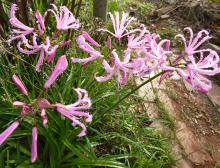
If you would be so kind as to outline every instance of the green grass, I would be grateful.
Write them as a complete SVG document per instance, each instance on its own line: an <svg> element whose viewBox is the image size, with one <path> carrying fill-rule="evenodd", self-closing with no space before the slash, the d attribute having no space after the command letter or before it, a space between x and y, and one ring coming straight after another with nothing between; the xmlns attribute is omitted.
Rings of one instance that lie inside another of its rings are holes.
<svg viewBox="0 0 220 168"><path fill-rule="evenodd" d="M220 3L220 0L208 0L212 3Z"/></svg>
<svg viewBox="0 0 220 168"><path fill-rule="evenodd" d="M157 107L158 107L159 112L160 114L160 118L163 119L163 124L165 125L174 132L176 128L175 121L173 117L171 116L170 115L168 109L167 110L166 105L157 98L156 98L155 102Z"/></svg>
<svg viewBox="0 0 220 168"><path fill-rule="evenodd" d="M34 121L32 117L28 117L24 119L19 127L0 148L0 167L5 168L89 168L97 167L130 168L160 168L169 167L175 163L172 157L167 137L155 131L155 128L149 126L151 122L147 114L147 109L144 108L142 100L134 93L113 109L105 111L111 107L122 97L136 87L133 81L129 81L128 85L119 89L115 79L104 83L95 82L94 75L97 71L100 75L103 71L100 63L96 62L83 66L76 64L72 64L69 60L69 67L65 74L58 79L55 85L42 95L52 103L58 102L68 104L73 103L76 99L76 94L72 88L80 87L88 90L89 95L92 99L92 108L93 120L91 124L87 124L88 132L87 136L83 138L77 138L81 128L72 126L68 120L63 120L56 111L50 110L46 111L49 121L46 128L42 126L40 117L37 117L37 123L39 135L38 147L39 157L38 161L34 164L30 164L31 131ZM6 48L7 52L0 55L0 132L7 128L9 124L19 116L20 110L12 107L12 102L17 100L21 101L28 102L27 98L22 96L11 80L13 74L18 74L26 85L32 100L36 99L51 71L53 66L45 64L40 74L35 71L34 66L37 61L38 55L29 56L18 53L14 47L10 48ZM87 11L91 11L91 1L89 1L82 12L82 17L81 22L85 28L89 22L88 31L97 38L99 34L92 32L95 28L91 18L87 17L83 14ZM75 48L75 41L70 49L59 51L56 56L56 61L60 55L67 54L68 60L73 56L82 57L86 57L85 53L80 50ZM44 4L38 8L44 8ZM8 54L9 51L14 54ZM78 34L76 33L73 38Z"/></svg>

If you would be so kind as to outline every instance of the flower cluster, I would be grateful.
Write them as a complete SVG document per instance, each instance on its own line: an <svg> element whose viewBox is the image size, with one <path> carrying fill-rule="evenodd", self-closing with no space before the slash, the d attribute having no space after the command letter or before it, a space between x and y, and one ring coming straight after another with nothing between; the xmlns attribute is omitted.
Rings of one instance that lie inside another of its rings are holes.
<svg viewBox="0 0 220 168"><path fill-rule="evenodd" d="M87 58L72 58L73 63L77 62L81 64L87 63L96 60L101 60L104 68L106 72L106 76L98 76L95 73L95 77L98 82L104 82L112 79L114 75L118 77L117 78L119 85L124 85L128 82L129 76L136 76L142 78L149 77L149 75L158 71L163 71L164 73L161 77L160 81L172 75L173 72L177 72L182 78L192 86L195 90L206 93L211 89L211 81L205 76L212 76L220 72L219 61L219 56L213 49L202 49L200 48L202 44L211 38L206 30L200 31L195 37L191 28L184 28L189 31L190 35L189 41L182 35L176 35L183 40L185 47L184 51L177 53L173 52L171 48L171 42L167 39L160 39L159 34L150 33L144 25L142 25L138 28L128 30L135 18L129 17L127 13L122 13L121 20L119 13L115 11L115 15L109 14L112 21L114 32L106 29L99 29L99 31L110 34L106 40L109 48L110 60L108 55L104 56L101 52L102 47L84 31L77 39L77 43L82 50L88 53L91 56ZM124 51L117 50L117 45L124 45ZM98 49L94 49L91 45L95 46Z"/></svg>
<svg viewBox="0 0 220 168"><path fill-rule="evenodd" d="M36 71L40 72L41 68L42 65L44 61L47 61L48 63L53 61L56 54L56 49L61 48L70 43L70 41L65 41L65 40L59 44L55 43L54 40L56 40L60 31L63 31L71 29L75 30L79 29L80 25L79 20L74 17L73 15L66 6L62 6L58 9L53 3L52 5L53 9L48 9L42 16L38 10L35 14L35 16L37 24L37 28L36 30L32 27L27 26L17 19L16 14L16 10L17 12L18 8L16 4L12 4L10 12L10 19L9 21L12 27L11 36L8 41L10 44L13 40L17 42L17 47L20 52L28 55L33 54L40 53L40 55L38 61L36 65ZM55 15L56 23L56 30L53 34L53 38L48 37L46 33L45 19L49 12L50 12ZM30 39L32 39L31 41L30 43Z"/></svg>
<svg viewBox="0 0 220 168"><path fill-rule="evenodd" d="M78 88L74 90L76 91L78 96L78 100L74 103L73 104L65 105L58 103L52 104L46 99L41 97L36 100L29 105L28 103L17 101L13 102L13 106L15 107L19 107L21 108L20 117L9 126L4 132L0 134L0 145L2 145L7 138L13 133L20 124L23 118L27 116L35 116L37 115L41 116L43 125L46 126L48 121L48 118L46 114L46 109L52 109L58 112L65 118L69 119L72 123L73 126L78 126L82 128L82 130L78 136L81 137L85 136L87 130L85 126L80 120L84 118L85 118L85 122L91 122L92 120L92 115L85 111L90 109L91 107L91 100L88 95L87 91L83 89ZM36 122L35 120L32 132L31 162L35 162L37 158L37 140L38 134ZM28 92L25 86L18 76L17 75L13 75L12 79L15 84L16 84L20 91L23 95L28 96ZM56 78L53 78L54 74L53 73L49 79L46 83L49 81L52 81Z"/></svg>
<svg viewBox="0 0 220 168"><path fill-rule="evenodd" d="M8 42L16 42L18 50L22 53L29 55L33 54L40 53L38 61L35 68L37 72L40 72L40 68L45 61L49 62L48 63L53 61L56 54L56 50L70 44L71 40L63 41L60 45L56 43L52 40L56 39L60 31L64 31L70 29L77 30L80 26L79 22L72 14L67 7L63 6L58 9L53 3L52 5L53 9L49 9L45 12L43 16L37 11L35 14L37 25L37 30L31 27L27 26L17 19L15 14L18 9L17 5L12 4L10 12L10 22L12 27L11 36ZM31 99L25 85L22 81L17 75L13 75L12 79L20 91L24 96L28 97L30 102L26 103L26 102L17 101L13 102L13 106L21 109L18 119L13 122L4 132L0 134L0 145L2 145L5 141L16 129L20 124L23 118L27 116L34 116L34 121L32 131L31 161L34 162L37 160L38 155L37 148L38 134L38 130L36 122L36 115L39 115L41 117L43 125L46 126L48 121L48 118L46 114L46 110L51 109L61 114L62 117L69 119L74 127L77 126L81 127L82 129L78 136L81 137L85 136L87 131L86 127L83 122L84 118L87 123L92 121L92 115L87 112L91 107L91 100L86 90L79 88L74 89L78 95L78 99L74 104L65 105L60 103L56 103L52 104L39 93L39 96L35 100L31 100ZM46 92L64 72L68 67L68 62L65 54L59 57L55 66L48 79L45 83L43 87L42 92ZM56 32L53 33L53 37L46 36L45 18L49 12L55 15L56 23Z"/></svg>

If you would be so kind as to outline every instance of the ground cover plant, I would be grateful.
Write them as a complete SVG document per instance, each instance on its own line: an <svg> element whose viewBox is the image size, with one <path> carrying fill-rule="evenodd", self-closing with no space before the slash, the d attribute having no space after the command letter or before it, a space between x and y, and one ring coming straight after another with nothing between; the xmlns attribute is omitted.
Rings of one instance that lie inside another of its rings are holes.
<svg viewBox="0 0 220 168"><path fill-rule="evenodd" d="M211 82L205 77L214 75L220 72L218 65L219 57L217 53L210 49L200 49L202 44L211 38L205 29L194 35L191 28L186 28L191 37L177 35L176 38L182 39L184 47L182 51L174 52L169 39L160 39L159 35L148 31L145 25L132 25L137 20L124 12L117 12L109 13L111 23L109 27L103 27L96 30L100 36L96 39L91 36L96 32L88 32L82 28L83 22L76 18L66 6L57 6L52 3L50 8L42 12L34 11L34 24L29 26L20 21L17 16L19 9L16 4L11 4L9 15L9 22L11 31L7 41L12 51L6 48L3 51L1 58L1 81L1 104L0 111L2 133L0 135L1 153L0 157L2 167L136 167L167 167L174 164L165 138L149 126L150 121L146 118L147 113L145 109L140 110L136 108L140 101L135 93L138 89L147 83L159 77L161 82L175 73L177 73L196 90L207 93L211 88ZM143 83L136 87L134 83L134 78L143 78ZM73 36L68 35L71 29ZM46 23L46 18L50 14L49 19Z"/></svg>

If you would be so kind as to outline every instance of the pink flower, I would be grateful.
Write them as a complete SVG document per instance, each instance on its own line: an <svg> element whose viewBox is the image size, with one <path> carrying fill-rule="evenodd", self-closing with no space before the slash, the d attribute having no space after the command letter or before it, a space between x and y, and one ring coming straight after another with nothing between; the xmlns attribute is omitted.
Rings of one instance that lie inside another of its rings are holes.
<svg viewBox="0 0 220 168"><path fill-rule="evenodd" d="M122 85L126 84L128 80L128 78L130 71L128 64L130 60L130 52L125 52L124 60L122 61L120 60L118 55L115 50L112 51L113 59L113 67L112 67L104 60L102 64L103 64L105 71L106 69L107 75L105 76L101 76L99 77L95 76L96 80L99 82L104 82L111 79L115 73L117 75L117 79L119 84Z"/></svg>
<svg viewBox="0 0 220 168"><path fill-rule="evenodd" d="M37 45L37 34L35 33L33 33L32 44L29 43L27 38L26 37L22 35L21 37L21 41L18 42L17 45L18 50L22 53L30 55L31 54L35 54L40 51L40 55L37 63L35 68L37 72L40 72L40 68L42 65L44 61L44 59L46 59L48 63L53 61L56 53L56 51L59 47L59 45L57 45L51 46L50 40L49 37L46 37L46 41L44 45L44 43L39 45L38 43ZM23 45L25 47L22 47L22 43Z"/></svg>
<svg viewBox="0 0 220 168"><path fill-rule="evenodd" d="M0 134L0 145L2 145L7 138L12 134L19 125L19 123L20 122L16 121L12 123L5 131Z"/></svg>
<svg viewBox="0 0 220 168"><path fill-rule="evenodd" d="M80 48L84 51L90 54L90 57L86 58L72 58L73 63L77 63L75 62L82 63L87 63L93 61L98 58L103 56L101 54L101 53L93 48L90 44L85 41L86 40L83 35L79 35L81 36L77 37L77 43L79 47ZM91 42L91 39L90 40Z"/></svg>
<svg viewBox="0 0 220 168"><path fill-rule="evenodd" d="M162 70L169 71L176 70L172 67L168 66L167 58L171 53L172 55L172 51L170 51L170 40L162 40L158 43L155 38L154 40L151 40L149 44L150 45L150 49L148 52L146 49L145 54L146 63L149 65L150 71L151 72L157 70L159 67Z"/></svg>
<svg viewBox="0 0 220 168"><path fill-rule="evenodd" d="M219 61L219 57L217 53L214 51L209 49L206 51L201 51L200 53L200 57L198 61L193 57L189 57L191 62L187 64L187 66L185 70L178 68L177 69L178 74L185 80L190 84L191 84L194 89L204 93L206 93L212 88L212 84L211 81L204 77L206 76L203 75L211 76L216 75L214 74L220 73ZM203 55L208 54L206 57Z"/></svg>
<svg viewBox="0 0 220 168"><path fill-rule="evenodd" d="M127 27L133 22L131 21L137 20L133 17L129 17L128 13L124 13L123 11L121 19L120 21L119 12L115 12L115 16L114 17L112 13L109 13L110 17L111 18L114 30L114 33L109 31L110 30L104 29L99 29L98 31L108 32L110 34L116 38L120 40L123 37L135 32L140 31L139 29L135 29L130 31L130 32L127 31Z"/></svg>
<svg viewBox="0 0 220 168"><path fill-rule="evenodd" d="M27 38L23 35L21 35L21 42L20 40L17 44L17 47L20 52L24 54L31 55L29 54L34 54L38 52L42 49L43 45L42 44L40 45L37 44L37 34L35 33L33 33L32 39L32 43L34 44L30 44ZM24 48L21 47L22 43L24 46Z"/></svg>
<svg viewBox="0 0 220 168"><path fill-rule="evenodd" d="M42 44L39 58L37 63L35 67L35 70L38 72L42 71L40 69L40 68L42 65L44 61L45 57L45 53L49 53L48 52L50 45L50 41L48 36L46 39L46 44Z"/></svg>
<svg viewBox="0 0 220 168"><path fill-rule="evenodd" d="M64 117L72 121L72 125L75 126L79 125L82 129L82 130L78 136L81 137L86 135L86 132L87 130L85 126L80 120L81 118L85 118L86 123L87 122L91 122L92 120L92 115L86 112L83 111L91 108L91 101L86 90L78 88L74 90L76 91L78 96L78 100L74 103L69 105L65 105L57 103L56 106L56 110Z"/></svg>
<svg viewBox="0 0 220 168"><path fill-rule="evenodd" d="M166 71L173 71L176 69L168 65L167 58L172 53L170 50L170 41L168 40L162 40L159 42L157 42L157 40L158 36L152 36L152 37L148 39L149 40L137 50L135 50L135 54L138 55L129 63L129 67L132 69L132 73L142 78L148 75L154 71L158 70L158 69ZM130 48L126 49L129 51L128 49Z"/></svg>
<svg viewBox="0 0 220 168"><path fill-rule="evenodd" d="M12 28L12 36L8 41L9 43L14 40L17 39L23 38L21 37L24 36L25 36L30 34L34 32L34 28L30 27L29 27L25 25L21 22L19 21L15 15L15 14L18 9L18 8L16 4L12 4L9 15L10 19L9 21L10 23L14 28L13 30Z"/></svg>
<svg viewBox="0 0 220 168"><path fill-rule="evenodd" d="M14 101L16 102L13 102L13 106L16 107L22 107L22 109L20 113L21 117L22 116L26 115L30 112L31 108L30 106L23 102L18 101Z"/></svg>
<svg viewBox="0 0 220 168"><path fill-rule="evenodd" d="M74 17L71 11L69 11L69 9L65 6L61 6L58 11L58 9L53 3L52 5L53 9L54 10L50 9L47 11L51 11L54 15L56 19L57 25L56 23L56 27L58 30L62 30L75 29L75 30L79 28L80 26L79 20Z"/></svg>
<svg viewBox="0 0 220 168"><path fill-rule="evenodd" d="M102 46L96 42L86 31L83 31L82 33L83 37L93 45L99 48L100 47Z"/></svg>
<svg viewBox="0 0 220 168"><path fill-rule="evenodd" d="M40 111L40 115L44 126L46 126L48 121L47 115L46 114L46 110L44 109L49 109L47 108L52 109L54 108L54 105L50 104L50 103L47 99L41 98L39 99L38 99L37 103Z"/></svg>
<svg viewBox="0 0 220 168"><path fill-rule="evenodd" d="M38 155L37 148L37 144L38 134L37 127L33 127L32 132L32 140L31 155L31 162L34 163L37 159Z"/></svg>
<svg viewBox="0 0 220 168"><path fill-rule="evenodd" d="M163 70L173 70L173 68L168 66L167 65L167 56L170 54L172 54L172 51L170 51L170 40L164 39L165 40L161 40L158 44L155 39L150 42L151 52L146 52L146 56L155 61L156 62L155 66L152 67L152 70L155 70L155 68L159 67Z"/></svg>
<svg viewBox="0 0 220 168"><path fill-rule="evenodd" d="M41 115L40 113L42 121L44 126L46 126L48 122L48 120L45 109L41 109Z"/></svg>
<svg viewBox="0 0 220 168"><path fill-rule="evenodd" d="M45 28L44 19L47 13L46 12L44 18L40 13L38 10L35 14L35 16L37 20L37 24L39 33L42 35L44 34Z"/></svg>
<svg viewBox="0 0 220 168"><path fill-rule="evenodd" d="M45 51L47 55L47 61L48 63L53 61L56 54L56 51L59 47L59 45L56 45L52 47L51 50L45 50Z"/></svg>
<svg viewBox="0 0 220 168"><path fill-rule="evenodd" d="M138 36L135 37L135 34L132 34L128 36L128 48L133 49L140 49L147 41L146 35L149 34L149 31L147 31L145 26L143 25L140 26L143 28Z"/></svg>
<svg viewBox="0 0 220 168"><path fill-rule="evenodd" d="M21 80L20 81L19 77L14 74L12 78L13 82L16 84L20 91L23 95L28 96L28 92L25 86Z"/></svg>
<svg viewBox="0 0 220 168"><path fill-rule="evenodd" d="M96 80L99 82L104 82L109 80L112 79L112 78L114 74L114 67L111 67L106 60L103 60L102 64L107 74L106 76L100 76L98 77L95 75Z"/></svg>
<svg viewBox="0 0 220 168"><path fill-rule="evenodd" d="M48 80L46 82L44 86L45 89L48 89L56 80L67 68L68 67L68 63L65 55L61 56L58 60L56 65Z"/></svg>
<svg viewBox="0 0 220 168"><path fill-rule="evenodd" d="M190 38L187 45L187 41L186 38L182 35L180 34L175 37L179 37L182 38L183 41L185 46L185 52L190 56L196 53L203 51L206 51L204 50L197 50L203 43L212 38L209 36L209 32L205 30L200 31L196 36L194 39L194 35L192 29L190 27L186 27L188 28L185 28L185 30L188 30L190 34Z"/></svg>

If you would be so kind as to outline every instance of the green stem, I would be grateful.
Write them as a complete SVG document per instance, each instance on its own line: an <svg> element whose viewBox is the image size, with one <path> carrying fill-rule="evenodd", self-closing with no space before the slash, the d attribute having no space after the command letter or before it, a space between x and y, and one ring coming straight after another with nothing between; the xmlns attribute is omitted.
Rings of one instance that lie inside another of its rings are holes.
<svg viewBox="0 0 220 168"><path fill-rule="evenodd" d="M112 110L112 109L121 103L121 102L132 94L134 93L140 88L146 84L152 81L161 75L165 73L166 72L161 72L157 74L144 82L136 87L136 88L131 91L121 98L115 103L106 110L105 112Z"/></svg>

